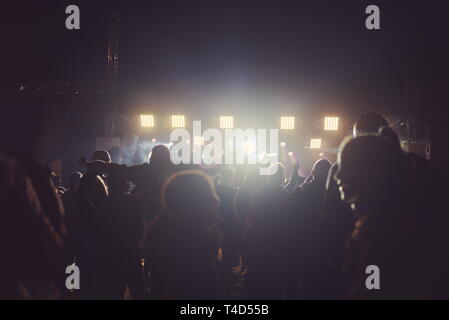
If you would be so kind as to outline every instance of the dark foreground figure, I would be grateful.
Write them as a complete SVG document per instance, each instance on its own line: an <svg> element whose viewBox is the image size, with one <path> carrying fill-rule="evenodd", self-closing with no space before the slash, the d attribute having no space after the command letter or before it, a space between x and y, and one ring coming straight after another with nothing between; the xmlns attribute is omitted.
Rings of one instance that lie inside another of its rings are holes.
<svg viewBox="0 0 449 320"><path fill-rule="evenodd" d="M350 204L357 217L356 227L347 244L344 268L353 282L347 297L363 298L410 299L436 299L449 297L449 276L447 272L449 265L449 257L445 254L449 242L447 227L449 222L448 209L446 198L449 186L443 173L422 161L425 167L418 168L416 158L406 154L400 149L398 144L392 142L382 134L362 136L344 141L338 162L339 168L336 176L344 200ZM365 270L368 265L377 265L380 269L382 280L381 290L367 290L365 283L366 276Z"/></svg>
<svg viewBox="0 0 449 320"><path fill-rule="evenodd" d="M206 175L198 171L185 171L174 175L167 181L162 190L163 212L153 223L150 229L147 241L147 256L151 265L151 287L154 298L161 299L222 299L226 297L223 281L217 259L218 251L221 244L221 238L216 225L218 217L218 208L219 201L210 178Z"/></svg>

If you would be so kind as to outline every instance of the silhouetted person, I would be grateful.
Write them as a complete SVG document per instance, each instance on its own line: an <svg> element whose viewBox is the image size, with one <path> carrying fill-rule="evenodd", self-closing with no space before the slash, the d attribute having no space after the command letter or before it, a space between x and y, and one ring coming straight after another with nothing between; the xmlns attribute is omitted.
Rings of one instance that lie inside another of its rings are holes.
<svg viewBox="0 0 449 320"><path fill-rule="evenodd" d="M59 298L58 294L49 295L52 289L59 288L66 262L64 258L65 234L63 221L54 221L56 214L47 212L43 208L59 207L59 204L48 204L44 207L41 200L38 196L35 186L51 185L50 174L42 181L32 181L26 173L19 166L17 161L10 156L0 155L0 201L2 221L0 225L0 252L2 259L0 266L0 298L5 299ZM49 219L52 214L54 219ZM62 211L58 215L62 217ZM54 197L53 202L58 198Z"/></svg>
<svg viewBox="0 0 449 320"><path fill-rule="evenodd" d="M296 241L298 249L295 263L297 267L299 280L301 284L301 297L305 299L317 299L330 298L329 286L328 281L332 276L326 261L324 255L320 242L321 220L321 213L325 190L325 185L328 172L332 164L327 159L320 159L314 165L310 175L300 187L296 189L293 195L294 199L295 221L294 220Z"/></svg>
<svg viewBox="0 0 449 320"><path fill-rule="evenodd" d="M68 189L61 197L63 202L65 213L65 219L68 233L68 237L66 253L67 258L77 263L78 263L77 258L81 257L80 256L80 249L83 242L83 235L80 228L80 211L78 206L75 200L75 196L79 186L82 176L81 172L72 172L69 177L69 185ZM66 297L71 297L68 292L64 292L69 295Z"/></svg>
<svg viewBox="0 0 449 320"><path fill-rule="evenodd" d="M249 250L248 246L247 239L245 239L245 233L248 223L248 217L252 202L253 196L258 187L266 183L266 177L260 175L258 170L254 170L249 172L241 186L238 191L234 200L234 206L236 210L237 214L239 229L239 250L241 253L242 266L243 270L247 265L248 251Z"/></svg>
<svg viewBox="0 0 449 320"><path fill-rule="evenodd" d="M449 267L447 226L448 222L448 206L441 199L447 197L448 190L432 188L432 195L429 199L428 191L423 189L409 158L397 145L384 137L376 135L368 135L345 140L342 145L338 160L339 167L337 177L342 198L350 204L357 217L356 226L347 245L345 263L345 272L351 280L351 289L346 297L353 298L416 299L447 299L449 295L449 279L447 271ZM368 275L364 272L369 265L376 265L380 270L380 290L367 290L365 281ZM428 199L436 200L441 206L435 206Z"/></svg>
<svg viewBox="0 0 449 320"><path fill-rule="evenodd" d="M81 270L83 270L83 284L80 291L80 296L84 299L91 299L98 298L98 277L99 249L98 218L97 214L100 204L108 197L108 190L101 171L94 170L89 166L86 173L82 177L75 196L76 203L79 209L80 217L79 222L80 232L77 240L79 249L79 254L77 261ZM99 150L94 152L91 158L92 163L101 164L105 164L111 161L109 153L104 150Z"/></svg>
<svg viewBox="0 0 449 320"><path fill-rule="evenodd" d="M349 284L343 279L342 268L345 246L348 239L354 228L355 218L350 209L349 205L342 201L335 178L335 174L338 168L336 162L329 171L326 183L326 189L323 200L323 206L320 230L320 246L325 259L331 273L335 275L331 284L334 294L333 298L339 298L347 291Z"/></svg>
<svg viewBox="0 0 449 320"><path fill-rule="evenodd" d="M75 196L81 181L82 175L80 172L72 172L69 177L69 185L68 189L62 196L66 217L66 222L69 233L72 237L75 232L79 231L80 225L80 216L79 209L75 202Z"/></svg>
<svg viewBox="0 0 449 320"><path fill-rule="evenodd" d="M395 131L391 128L387 126L386 127L384 126L385 127L380 127L378 131L379 136L380 136L385 140L389 142L393 145L398 149L400 149L402 148L401 143L398 136Z"/></svg>
<svg viewBox="0 0 449 320"><path fill-rule="evenodd" d="M173 175L166 181L162 193L163 213L152 223L146 243L147 254L151 268L151 290L154 297L160 299L222 299L226 297L221 275L218 271L217 259L218 250L221 244L221 238L216 226L218 215L217 209L219 201L210 178L200 171L184 171Z"/></svg>
<svg viewBox="0 0 449 320"><path fill-rule="evenodd" d="M32 157L21 154L14 154L13 157L19 167L29 178L34 188L41 203L42 210L48 218L55 229L55 231L61 234L67 235L67 230L64 217L65 215L62 200L55 187L52 180L52 175L48 166L39 162Z"/></svg>
<svg viewBox="0 0 449 320"><path fill-rule="evenodd" d="M129 180L121 176L112 174L108 176L109 195L105 201L99 206L97 214L99 221L99 252L101 259L99 271L99 275L101 278L100 288L102 298L109 299L122 299L127 285L134 299L138 299L143 298L144 288L143 269L141 265L141 260L143 256L141 246L145 228L145 223L140 205L138 199L128 193L129 189Z"/></svg>
<svg viewBox="0 0 449 320"><path fill-rule="evenodd" d="M234 199L237 192L237 189L232 186L233 180L233 173L231 169L223 169L220 174L217 186L217 193L220 199L219 214L220 221L219 226L220 231L223 237L222 250L222 256L224 268L227 276L232 276L232 267L238 265L238 256L237 243L239 234L238 233L239 229L238 225L237 216L234 207Z"/></svg>
<svg viewBox="0 0 449 320"><path fill-rule="evenodd" d="M245 282L245 289L246 297L250 299L280 299L285 298L288 285L290 280L289 275L290 270L289 265L291 257L290 248L292 232L292 226L290 214L290 205L288 192L281 187L281 179L277 176L272 182L258 188L253 197L249 218L249 224L247 232L247 239L249 246L249 253L247 275Z"/></svg>
<svg viewBox="0 0 449 320"><path fill-rule="evenodd" d="M87 171L82 177L75 196L75 200L80 210L80 228L86 231L92 231L96 230L96 225L97 221L96 214L96 210L99 204L106 199L108 192L107 187L103 178L102 173L95 170L91 170L89 166ZM92 163L100 163L104 164L112 162L108 152L104 150L99 150L94 152L91 158Z"/></svg>
<svg viewBox="0 0 449 320"><path fill-rule="evenodd" d="M150 162L135 166L130 167L113 163L97 162L85 163L89 169L98 173L115 174L128 178L136 187L135 192L139 194L145 218L149 221L156 217L162 208L160 200L160 194L162 186L167 178L179 168L173 165L170 159L170 152L166 146L158 145L153 148L150 158Z"/></svg>
<svg viewBox="0 0 449 320"><path fill-rule="evenodd" d="M293 192L294 190L295 189L304 183L305 179L305 178L299 175L299 164L298 162L294 162L292 173L289 180L285 187L285 189L289 192Z"/></svg>
<svg viewBox="0 0 449 320"><path fill-rule="evenodd" d="M353 136L356 137L361 134L370 133L377 133L381 127L388 127L388 123L385 118L381 115L375 112L365 112L358 118L353 127Z"/></svg>
<svg viewBox="0 0 449 320"><path fill-rule="evenodd" d="M320 238L321 247L327 263L332 271L336 275L335 280L332 285L334 289L334 298L340 297L346 291L349 284L342 278L342 265L346 241L354 228L355 219L349 208L348 204L344 203L341 199L337 183L335 179L335 175L338 169L337 163L334 163L328 173L322 211L322 216ZM382 127L388 127L388 123L382 115L374 112L364 112L356 121L353 127L353 136L369 133L377 133Z"/></svg>

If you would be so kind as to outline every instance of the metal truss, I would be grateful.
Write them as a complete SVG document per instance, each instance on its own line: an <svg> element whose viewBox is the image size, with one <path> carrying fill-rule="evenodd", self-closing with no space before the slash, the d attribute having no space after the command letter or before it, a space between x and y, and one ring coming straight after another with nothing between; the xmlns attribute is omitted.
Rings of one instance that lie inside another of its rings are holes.
<svg viewBox="0 0 449 320"><path fill-rule="evenodd" d="M75 81L53 82L27 82L14 82L0 83L0 95L73 95L97 95L103 93L105 90L105 84L100 81Z"/></svg>

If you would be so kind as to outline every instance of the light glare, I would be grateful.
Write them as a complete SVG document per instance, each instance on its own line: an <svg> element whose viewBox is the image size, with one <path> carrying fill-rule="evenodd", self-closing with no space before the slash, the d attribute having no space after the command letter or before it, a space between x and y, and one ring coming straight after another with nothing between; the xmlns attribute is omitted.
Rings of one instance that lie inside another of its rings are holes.
<svg viewBox="0 0 449 320"><path fill-rule="evenodd" d="M197 146L203 146L204 144L204 137L200 136L194 136L194 145Z"/></svg>
<svg viewBox="0 0 449 320"><path fill-rule="evenodd" d="M152 115L148 115L142 114L141 116L140 114L141 126L142 127L154 127L154 116Z"/></svg>
<svg viewBox="0 0 449 320"><path fill-rule="evenodd" d="M220 128L223 129L233 129L234 127L234 125L233 120L234 120L233 116L220 116L219 120L220 122Z"/></svg>
<svg viewBox="0 0 449 320"><path fill-rule="evenodd" d="M325 117L324 122L324 130L327 131L337 131L339 127L339 118L337 117Z"/></svg>
<svg viewBox="0 0 449 320"><path fill-rule="evenodd" d="M321 148L321 144L322 140L320 139L311 139L310 142L310 149L319 149Z"/></svg>
<svg viewBox="0 0 449 320"><path fill-rule="evenodd" d="M282 116L281 118L281 122L280 129L283 130L294 130L295 128L295 117L289 116Z"/></svg>
<svg viewBox="0 0 449 320"><path fill-rule="evenodd" d="M171 116L172 124L172 128L185 128L185 116L183 115L173 115Z"/></svg>

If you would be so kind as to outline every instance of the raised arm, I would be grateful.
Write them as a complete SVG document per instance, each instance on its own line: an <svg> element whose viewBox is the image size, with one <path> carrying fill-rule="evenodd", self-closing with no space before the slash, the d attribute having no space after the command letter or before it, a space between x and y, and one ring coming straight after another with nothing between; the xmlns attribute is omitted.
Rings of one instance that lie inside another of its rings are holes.
<svg viewBox="0 0 449 320"><path fill-rule="evenodd" d="M90 171L94 172L98 174L115 174L123 176L131 180L135 184L139 184L139 182L143 177L142 171L149 165L143 164L135 166L129 166L121 164L113 163L107 163L99 160L90 162L87 162L85 158L80 158L79 164L84 166Z"/></svg>

